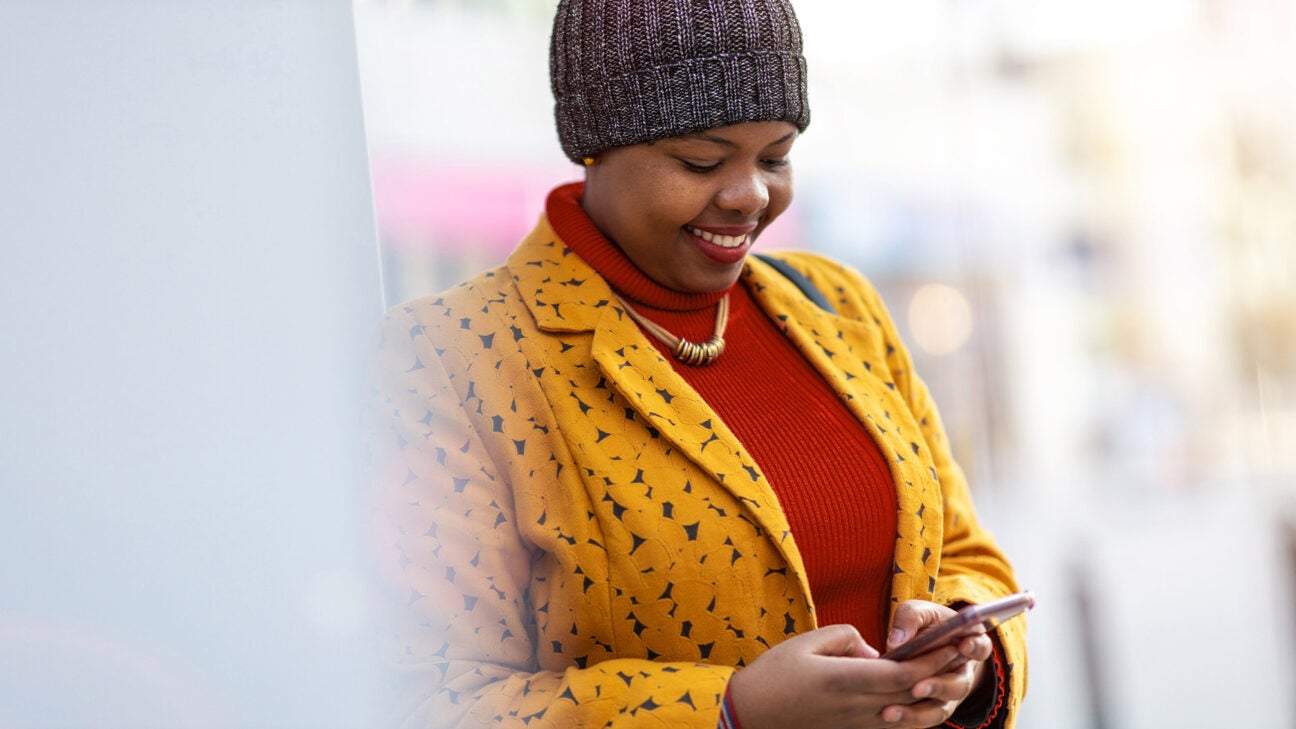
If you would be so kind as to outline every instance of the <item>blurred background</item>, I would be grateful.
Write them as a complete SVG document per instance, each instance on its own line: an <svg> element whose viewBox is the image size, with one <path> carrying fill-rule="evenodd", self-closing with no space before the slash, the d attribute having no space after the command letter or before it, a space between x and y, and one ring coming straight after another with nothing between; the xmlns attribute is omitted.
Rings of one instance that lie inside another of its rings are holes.
<svg viewBox="0 0 1296 729"><path fill-rule="evenodd" d="M0 727L371 727L375 696L354 422L363 357L382 307L442 288L502 259L537 219L548 189L581 174L558 150L546 70L551 0L10 0L0 12L0 524ZM806 36L814 120L795 151L798 199L758 245L818 250L860 268L879 286L938 401L983 513L1040 603L1030 617L1031 673L1023 729L1296 728L1296 74L1296 0L913 0L903 3L796 0Z"/></svg>
<svg viewBox="0 0 1296 729"><path fill-rule="evenodd" d="M856 265L879 286L936 397L983 513L1041 605L1031 616L1031 674L1021 727L1061 729L1253 726L1296 728L1296 169L1296 3L1291 0L916 0L905 3L798 0L810 70L813 122L795 149L798 201L760 240L761 250L799 246ZM554 0L356 0L354 9L386 304L439 290L503 258L536 221L549 188L581 175L561 154L553 127L546 52Z"/></svg>

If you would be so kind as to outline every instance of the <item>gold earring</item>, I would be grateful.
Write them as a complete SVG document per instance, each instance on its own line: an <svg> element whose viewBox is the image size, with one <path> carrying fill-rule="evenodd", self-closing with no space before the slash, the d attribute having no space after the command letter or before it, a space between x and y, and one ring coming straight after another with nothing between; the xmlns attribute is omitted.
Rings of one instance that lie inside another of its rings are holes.
<svg viewBox="0 0 1296 729"><path fill-rule="evenodd" d="M585 156L583 162L586 167L590 167L595 166L598 162L598 158L590 156Z"/></svg>

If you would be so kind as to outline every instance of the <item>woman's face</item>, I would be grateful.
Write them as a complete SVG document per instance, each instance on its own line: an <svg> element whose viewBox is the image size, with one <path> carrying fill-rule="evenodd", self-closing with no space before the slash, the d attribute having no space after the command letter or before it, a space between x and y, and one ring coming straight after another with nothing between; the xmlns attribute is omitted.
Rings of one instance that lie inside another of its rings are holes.
<svg viewBox="0 0 1296 729"><path fill-rule="evenodd" d="M604 151L596 165L587 168L582 206L593 221L649 278L666 287L685 292L715 291L727 288L738 279L745 256L759 233L786 209L792 198L792 175L788 157L798 132L795 126L785 121L745 123Z"/></svg>

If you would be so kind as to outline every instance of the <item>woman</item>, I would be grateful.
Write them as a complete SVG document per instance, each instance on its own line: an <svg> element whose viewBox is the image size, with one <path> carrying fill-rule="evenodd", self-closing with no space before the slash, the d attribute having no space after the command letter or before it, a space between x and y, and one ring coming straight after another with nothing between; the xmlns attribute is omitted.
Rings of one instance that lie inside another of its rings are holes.
<svg viewBox="0 0 1296 729"><path fill-rule="evenodd" d="M585 181L554 189L540 223L503 265L444 293L395 308L384 323L376 392L378 475L405 619L391 638L410 703L403 707L410 726L658 726L827 727L1010 726L1025 685L1022 621L900 663L878 657L966 605L1014 592L1012 569L976 520L963 475L952 460L937 415L877 294L859 274L810 253L787 254L788 274L748 255L759 235L792 201L790 152L809 121L800 30L787 0L674 0L657 3L562 0L555 21L550 58L559 136L569 157L585 166Z"/></svg>

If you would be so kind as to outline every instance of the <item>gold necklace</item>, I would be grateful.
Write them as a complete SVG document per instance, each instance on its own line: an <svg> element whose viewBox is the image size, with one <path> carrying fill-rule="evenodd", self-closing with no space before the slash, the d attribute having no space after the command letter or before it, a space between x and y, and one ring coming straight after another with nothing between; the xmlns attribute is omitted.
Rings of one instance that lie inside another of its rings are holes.
<svg viewBox="0 0 1296 729"><path fill-rule="evenodd" d="M672 350L673 356L678 360L686 364L698 366L709 364L717 359L724 350L723 337L727 322L729 296L727 294L718 302L714 332L710 339L702 343L693 342L674 335L655 323L645 318L636 311L621 297L617 296L618 300L632 319L653 336Z"/></svg>

